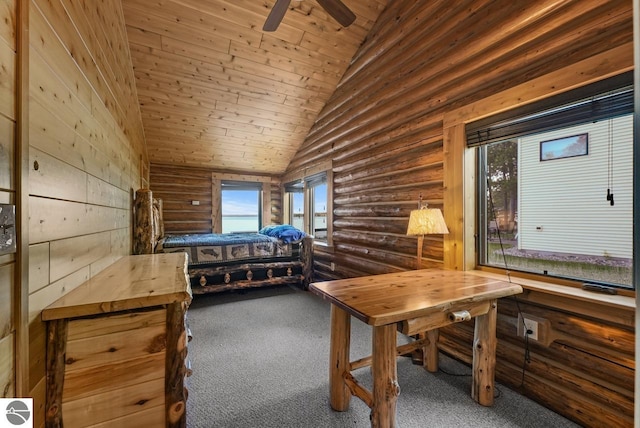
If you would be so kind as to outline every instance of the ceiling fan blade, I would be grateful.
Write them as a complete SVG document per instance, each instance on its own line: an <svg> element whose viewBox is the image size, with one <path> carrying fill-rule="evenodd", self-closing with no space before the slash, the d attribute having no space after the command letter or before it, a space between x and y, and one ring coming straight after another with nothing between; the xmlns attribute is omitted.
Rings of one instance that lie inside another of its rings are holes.
<svg viewBox="0 0 640 428"><path fill-rule="evenodd" d="M326 11L330 15L339 23L343 26L347 27L353 23L356 19L356 15L340 0L316 0Z"/></svg>
<svg viewBox="0 0 640 428"><path fill-rule="evenodd" d="M277 0L273 7L265 22L263 27L263 31L273 32L277 29L285 14L288 9L291 0Z"/></svg>

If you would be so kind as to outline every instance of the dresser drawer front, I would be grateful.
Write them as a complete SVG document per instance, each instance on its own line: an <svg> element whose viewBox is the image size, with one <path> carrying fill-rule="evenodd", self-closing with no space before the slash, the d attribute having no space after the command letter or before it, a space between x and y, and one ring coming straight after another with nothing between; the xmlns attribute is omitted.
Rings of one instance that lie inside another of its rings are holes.
<svg viewBox="0 0 640 428"><path fill-rule="evenodd" d="M70 320L68 326L65 366L65 378L62 396L62 411L65 427L85 426L112 421L126 425L125 420L134 420L141 411L147 414L153 408L164 426L166 346L166 310L161 308L155 310L116 314L112 315Z"/></svg>

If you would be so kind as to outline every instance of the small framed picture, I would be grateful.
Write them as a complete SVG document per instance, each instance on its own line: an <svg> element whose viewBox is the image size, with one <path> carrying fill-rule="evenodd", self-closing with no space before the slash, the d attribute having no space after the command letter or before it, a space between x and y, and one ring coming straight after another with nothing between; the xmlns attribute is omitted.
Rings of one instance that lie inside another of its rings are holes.
<svg viewBox="0 0 640 428"><path fill-rule="evenodd" d="M588 133L581 134L544 141L540 142L540 160L543 161L587 155L588 153Z"/></svg>

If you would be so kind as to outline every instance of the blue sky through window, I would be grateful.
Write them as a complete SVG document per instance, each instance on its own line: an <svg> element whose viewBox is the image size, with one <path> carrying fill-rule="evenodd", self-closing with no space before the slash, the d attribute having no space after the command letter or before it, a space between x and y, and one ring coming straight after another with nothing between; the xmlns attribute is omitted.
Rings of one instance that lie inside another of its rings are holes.
<svg viewBox="0 0 640 428"><path fill-rule="evenodd" d="M222 192L222 216L237 215L257 216L259 213L259 192L256 190L226 190Z"/></svg>
<svg viewBox="0 0 640 428"><path fill-rule="evenodd" d="M325 213L327 204L327 187L326 182L317 186L316 187L314 193L314 212L319 213Z"/></svg>
<svg viewBox="0 0 640 428"><path fill-rule="evenodd" d="M293 193L293 208L294 214L303 214L304 194L300 192L295 192L297 193Z"/></svg>
<svg viewBox="0 0 640 428"><path fill-rule="evenodd" d="M235 215L258 215L259 209L259 192L255 190L226 190L222 192L222 216ZM315 212L325 212L327 204L326 191L326 185L319 185L315 194ZM303 193L294 193L294 206L296 212L302 212L303 200Z"/></svg>

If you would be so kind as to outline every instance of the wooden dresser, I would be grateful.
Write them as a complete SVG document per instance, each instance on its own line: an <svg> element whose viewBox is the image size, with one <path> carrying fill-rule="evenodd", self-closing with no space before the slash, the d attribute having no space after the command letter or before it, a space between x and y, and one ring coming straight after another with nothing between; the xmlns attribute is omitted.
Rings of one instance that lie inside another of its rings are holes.
<svg viewBox="0 0 640 428"><path fill-rule="evenodd" d="M47 380L46 427L78 427L102 426L134 427L147 426L186 427L186 390L183 380L187 374L187 353L188 331L186 324L186 312L192 297L187 274L187 261L185 253L170 253L128 256L124 257L46 308L42 313L42 319L47 322Z"/></svg>

